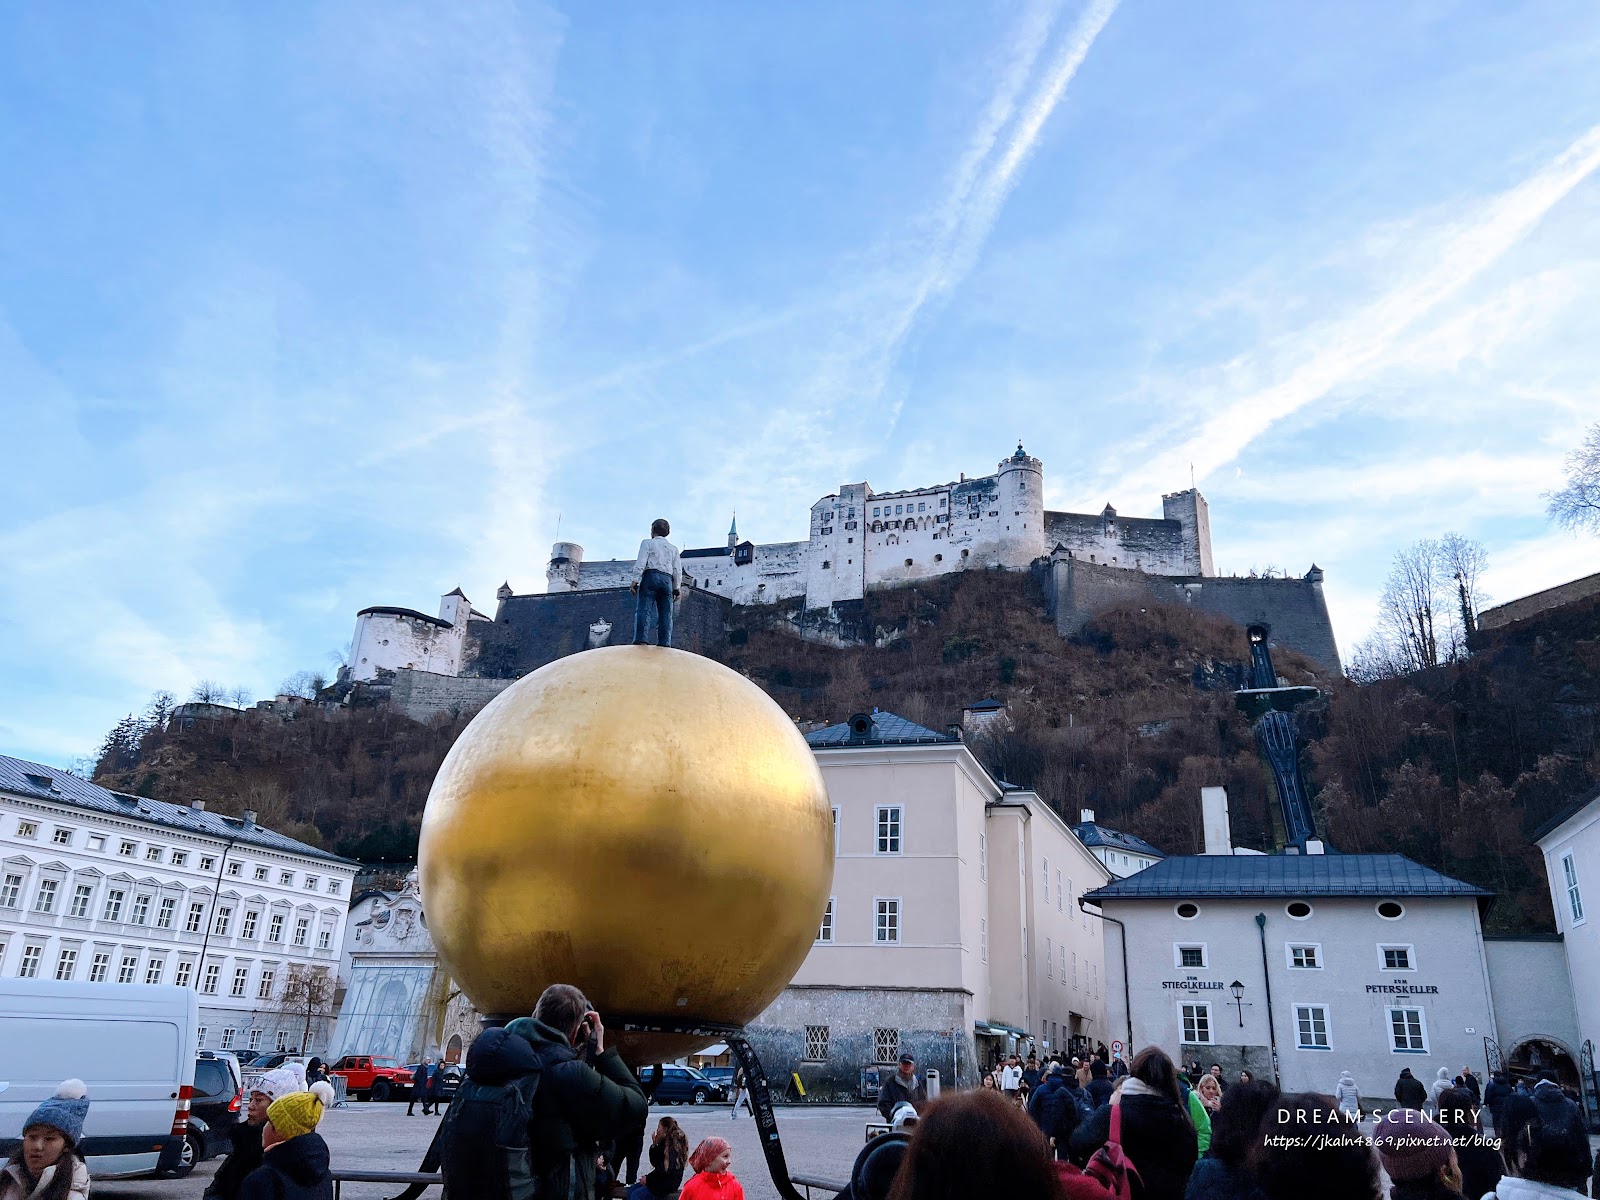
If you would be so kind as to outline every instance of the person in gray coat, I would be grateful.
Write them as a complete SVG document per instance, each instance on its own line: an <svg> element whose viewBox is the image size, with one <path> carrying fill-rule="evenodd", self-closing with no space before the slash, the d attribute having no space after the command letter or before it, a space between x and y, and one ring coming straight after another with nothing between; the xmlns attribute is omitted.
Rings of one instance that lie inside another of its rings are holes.
<svg viewBox="0 0 1600 1200"><path fill-rule="evenodd" d="M1343 1070L1334 1090L1333 1095L1341 1114L1359 1119L1361 1115L1360 1094L1351 1072Z"/></svg>

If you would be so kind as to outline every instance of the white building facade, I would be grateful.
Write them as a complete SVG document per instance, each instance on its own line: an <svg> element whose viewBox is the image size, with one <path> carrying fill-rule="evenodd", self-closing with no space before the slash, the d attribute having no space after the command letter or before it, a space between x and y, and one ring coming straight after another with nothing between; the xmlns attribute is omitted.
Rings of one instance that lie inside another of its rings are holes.
<svg viewBox="0 0 1600 1200"><path fill-rule="evenodd" d="M439 616L433 617L415 610L386 606L371 606L358 612L348 660L348 677L361 683L377 678L380 671L409 669L450 676L460 674L469 621L490 621L487 616L474 610L460 587L441 597Z"/></svg>
<svg viewBox="0 0 1600 1200"><path fill-rule="evenodd" d="M1105 866L1112 876L1122 878L1140 871L1165 857L1164 853L1152 844L1136 836L1100 824L1096 821L1094 809L1080 809L1080 822L1073 827L1073 832L1095 858Z"/></svg>
<svg viewBox="0 0 1600 1200"><path fill-rule="evenodd" d="M1536 832L1533 839L1542 853L1558 932L1561 936L1575 1009L1578 1045L1566 1047L1577 1063L1583 1060L1585 1047L1591 1060L1600 1041L1600 921L1594 920L1594 904L1600 904L1600 793L1569 808Z"/></svg>
<svg viewBox="0 0 1600 1200"><path fill-rule="evenodd" d="M1428 1082L1440 1067L1485 1069L1485 1040L1498 1031L1480 918L1491 894L1396 855L1218 855L1169 857L1084 897L1107 920L1107 955L1113 977L1108 1021L1130 1054L1153 1044L1185 1062L1220 1063L1231 1078L1240 1068L1279 1082L1284 1091L1330 1091L1344 1069L1353 1072L1363 1097L1389 1104L1401 1068Z"/></svg>
<svg viewBox="0 0 1600 1200"><path fill-rule="evenodd" d="M892 1064L905 1051L949 1081L969 1087L996 1053L1020 1046L1045 1051L1104 1037L1105 978L1100 921L1077 906L1077 896L1110 877L1038 795L997 784L958 738L939 734L885 712L808 734L834 805L836 858L832 893L814 948L781 996L748 1030L774 1078L798 1071L812 1096L853 1095L863 1067Z"/></svg>
<svg viewBox="0 0 1600 1200"><path fill-rule="evenodd" d="M258 826L250 812L238 818L111 791L47 766L0 756L0 975L112 983L172 984L195 987L200 1004L201 1047L246 1052L296 1048L315 1053L328 1032L352 883L359 865Z"/></svg>

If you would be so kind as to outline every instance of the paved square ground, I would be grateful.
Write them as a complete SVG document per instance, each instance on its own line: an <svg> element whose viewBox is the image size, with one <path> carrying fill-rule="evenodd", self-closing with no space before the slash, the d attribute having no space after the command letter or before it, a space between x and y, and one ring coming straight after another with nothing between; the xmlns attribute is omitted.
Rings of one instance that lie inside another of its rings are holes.
<svg viewBox="0 0 1600 1200"><path fill-rule="evenodd" d="M335 1167L404 1171L417 1170L439 1118L405 1115L405 1104L352 1102L325 1114L320 1129L329 1143ZM780 1107L778 1121L791 1174L806 1174L844 1181L863 1142L866 1121L877 1114L869 1107ZM692 1146L701 1138L714 1135L726 1138L734 1149L734 1173L742 1181L748 1200L778 1200L761 1153L753 1119L741 1112L740 1120L731 1121L729 1106L653 1106L648 1129L653 1131L657 1117L668 1114L680 1121ZM203 1164L184 1180L94 1183L93 1197L132 1200L199 1200L220 1159ZM401 1189L396 1185L348 1184L341 1194L351 1200L376 1200L394 1195ZM425 1194L424 1200L438 1200L436 1187Z"/></svg>

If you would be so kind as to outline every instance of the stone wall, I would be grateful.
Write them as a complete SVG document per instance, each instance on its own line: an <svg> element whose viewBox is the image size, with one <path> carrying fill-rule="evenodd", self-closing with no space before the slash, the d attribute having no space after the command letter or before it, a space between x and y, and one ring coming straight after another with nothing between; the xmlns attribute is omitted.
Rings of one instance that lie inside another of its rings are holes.
<svg viewBox="0 0 1600 1200"><path fill-rule="evenodd" d="M894 1070L898 1053L908 1051L917 1059L918 1072L937 1069L945 1086L972 1087L978 1082L971 995L965 991L885 988L791 987L788 987L745 1031L780 1094L792 1073L799 1072L810 1102L847 1102L857 1099L861 1067L877 1064L886 1075ZM828 1028L828 1054L824 1061L806 1060L806 1029L808 1025ZM898 1032L897 1051L884 1062L874 1057L875 1030L890 1027Z"/></svg>
<svg viewBox="0 0 1600 1200"><path fill-rule="evenodd" d="M442 675L426 671L401 669L394 672L389 699L390 706L414 720L425 723L440 714L452 715L481 708L512 684L513 680Z"/></svg>
<svg viewBox="0 0 1600 1200"><path fill-rule="evenodd" d="M1600 572L1484 610L1478 615L1477 626L1480 631L1495 629L1580 600L1600 595Z"/></svg>
<svg viewBox="0 0 1600 1200"><path fill-rule="evenodd" d="M1151 604L1187 604L1246 626L1262 623L1271 630L1271 644L1294 649L1334 673L1343 671L1322 588L1322 572L1317 568L1300 578L1171 577L1088 562L1066 553L1053 555L1045 582L1046 596L1062 636L1076 635L1095 615L1120 606Z"/></svg>
<svg viewBox="0 0 1600 1200"><path fill-rule="evenodd" d="M464 674L485 678L515 679L557 659L598 645L614 645L632 642L635 599L627 587L614 588L507 597L501 602L494 622L473 621L469 628ZM719 657L726 642L726 621L731 604L724 598L699 589L683 589L674 615L674 646L711 657ZM652 612L647 628L647 638L655 639L655 620Z"/></svg>
<svg viewBox="0 0 1600 1200"><path fill-rule="evenodd" d="M466 622L454 625L412 610L375 608L358 613L349 659L350 678L359 682L375 679L380 671L412 668L427 671L454 673L459 670Z"/></svg>

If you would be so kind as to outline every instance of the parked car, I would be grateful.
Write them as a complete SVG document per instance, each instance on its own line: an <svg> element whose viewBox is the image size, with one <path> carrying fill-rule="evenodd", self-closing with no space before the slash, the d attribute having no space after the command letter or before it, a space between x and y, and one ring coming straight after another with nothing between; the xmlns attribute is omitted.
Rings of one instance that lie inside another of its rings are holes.
<svg viewBox="0 0 1600 1200"><path fill-rule="evenodd" d="M442 1063L437 1066L443 1074L438 1093L443 1099L448 1100L454 1096L459 1089L464 1078L464 1068L458 1064ZM404 1068L408 1075L408 1081L413 1078L419 1064L412 1064ZM409 1097L409 1087L406 1093Z"/></svg>
<svg viewBox="0 0 1600 1200"><path fill-rule="evenodd" d="M712 1066L700 1068L701 1074L714 1083L719 1085L731 1095L732 1082L736 1068L732 1066Z"/></svg>
<svg viewBox="0 0 1600 1200"><path fill-rule="evenodd" d="M342 1076L346 1079L347 1095L367 1100L382 1102L408 1095L412 1081L412 1070L393 1058L368 1055L345 1055L329 1068L329 1074Z"/></svg>
<svg viewBox="0 0 1600 1200"><path fill-rule="evenodd" d="M244 1088L248 1092L254 1082L267 1072L289 1063L297 1063L304 1067L309 1061L309 1057L295 1052L273 1052L255 1056L241 1066L241 1074Z"/></svg>
<svg viewBox="0 0 1600 1200"><path fill-rule="evenodd" d="M663 1065L663 1077L654 1094L655 1102L665 1104L681 1103L702 1104L710 1100L727 1100L728 1093L725 1087L709 1079L698 1069L675 1065Z"/></svg>
<svg viewBox="0 0 1600 1200"><path fill-rule="evenodd" d="M0 1148L6 1156L20 1143L23 1123L39 1102L54 1094L64 1078L78 1077L88 1085L92 1108L80 1149L95 1180L142 1177L181 1170L197 1059L198 1001L193 988L164 985L94 983L10 977L0 980Z"/></svg>
<svg viewBox="0 0 1600 1200"><path fill-rule="evenodd" d="M229 1149L229 1129L243 1120L244 1097L242 1073L233 1055L225 1052L200 1051L196 1062L194 1092L191 1103L189 1127L183 1153L182 1170L191 1169L196 1163L208 1160Z"/></svg>

